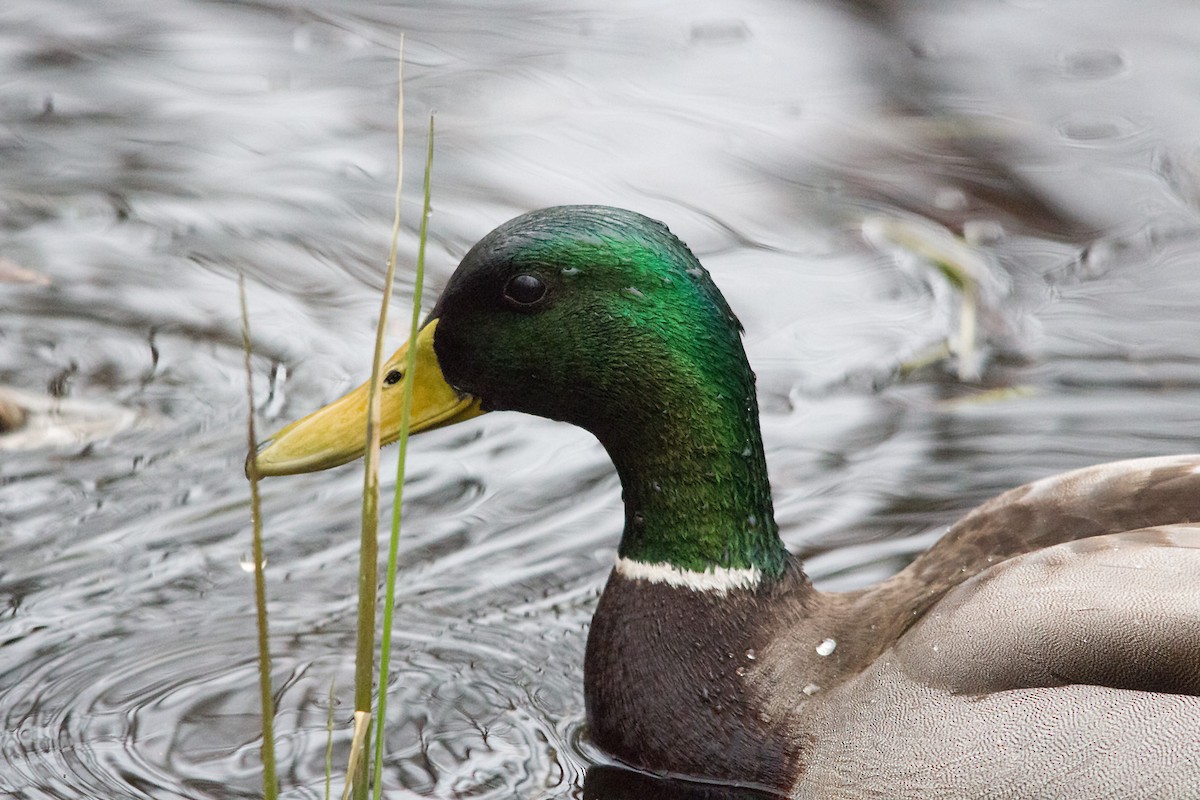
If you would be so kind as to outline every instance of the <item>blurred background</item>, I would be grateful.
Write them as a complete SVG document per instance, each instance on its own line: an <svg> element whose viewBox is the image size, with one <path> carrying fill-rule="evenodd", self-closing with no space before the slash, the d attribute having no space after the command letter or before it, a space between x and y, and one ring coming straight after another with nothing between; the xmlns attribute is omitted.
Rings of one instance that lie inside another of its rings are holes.
<svg viewBox="0 0 1200 800"><path fill-rule="evenodd" d="M627 206L665 221L705 262L747 328L781 530L823 588L856 587L892 574L972 506L1009 487L1066 469L1124 457L1193 451L1200 426L1200 144L1200 6L1184 0L631 1L371 3L4 0L0 15L0 785L9 797L233 798L259 796L259 732L245 455L246 411L236 281L247 276L259 427L264 434L355 386L366 377L392 221L397 46L405 34L406 170L402 261L391 346L407 324L426 120L437 112L427 306L472 242L517 213L563 202ZM412 442L385 775L390 797L552 798L580 796L586 768L604 762L583 731L582 656L588 621L620 533L619 487L605 454L588 434L542 420L498 413ZM334 684L335 764L343 764L350 738L360 471L353 467L264 483L271 621L285 797L322 798L330 683Z"/></svg>

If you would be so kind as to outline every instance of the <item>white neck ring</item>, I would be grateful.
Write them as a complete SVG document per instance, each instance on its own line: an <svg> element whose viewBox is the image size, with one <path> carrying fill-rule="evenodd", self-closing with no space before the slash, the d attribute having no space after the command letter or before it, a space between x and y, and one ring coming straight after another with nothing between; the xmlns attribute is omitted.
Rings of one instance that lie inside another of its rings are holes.
<svg viewBox="0 0 1200 800"><path fill-rule="evenodd" d="M626 578L664 584L693 591L723 595L734 590L753 590L760 585L763 575L758 568L733 568L711 567L703 571L686 570L668 563L646 563L618 556L616 560L616 572Z"/></svg>

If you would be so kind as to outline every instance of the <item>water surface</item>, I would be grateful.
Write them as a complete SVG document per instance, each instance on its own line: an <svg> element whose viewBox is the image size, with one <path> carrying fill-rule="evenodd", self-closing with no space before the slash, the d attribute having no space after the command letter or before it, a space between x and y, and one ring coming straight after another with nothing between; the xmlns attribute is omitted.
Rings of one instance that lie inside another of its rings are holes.
<svg viewBox="0 0 1200 800"><path fill-rule="evenodd" d="M665 220L702 258L742 319L759 381L766 443L782 533L825 588L858 586L893 573L964 511L1001 490L1054 472L1116 458L1194 450L1200 405L1197 147L1200 10L1186 2L699 2L373 4L6 0L0 21L0 275L19 267L47 280L0 284L0 384L53 406L79 403L115 423L111 431L0 449L0 793L15 797L229 798L258 796L258 728L249 543L237 274L249 282L259 425L266 431L335 397L366 375L390 227L394 143L395 47L406 34L409 180L403 252L414 253L418 167L428 113L438 120L428 298L433 298L469 245L501 221L538 206L584 202L626 206ZM604 454L588 434L541 420L498 414L413 441L385 776L396 797L580 797L585 768L604 761L582 732L581 663L587 625L620 533L619 487ZM329 684L335 685L335 759L343 761L350 737L359 472L351 467L264 483L270 604L285 796L322 797ZM951 361L908 373L901 366L955 334L958 296L920 262L862 235L863 220L881 218L970 237L994 276L982 320L987 358L980 382L960 382ZM395 320L411 297L411 272L403 273ZM588 796L622 785L605 777Z"/></svg>

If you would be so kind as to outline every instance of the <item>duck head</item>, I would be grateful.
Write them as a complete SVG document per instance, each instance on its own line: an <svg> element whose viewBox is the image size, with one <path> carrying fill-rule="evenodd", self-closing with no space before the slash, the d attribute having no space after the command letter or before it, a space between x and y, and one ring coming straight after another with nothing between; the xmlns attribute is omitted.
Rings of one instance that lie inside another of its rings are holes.
<svg viewBox="0 0 1200 800"><path fill-rule="evenodd" d="M469 250L414 340L397 350L383 368L382 438L385 445L398 439L402 381L408 347L418 348L410 431L428 430L469 419L489 410L515 410L581 425L605 441L629 435L633 416L654 417L679 400L696 403L710 384L731 384L731 392L746 394L746 375L731 374L722 364L743 359L737 320L697 259L664 225L634 212L599 206L561 206L528 213L498 227ZM260 445L256 459L260 475L282 475L326 469L360 457L364 449L368 384L363 384L337 401L288 426Z"/></svg>
<svg viewBox="0 0 1200 800"><path fill-rule="evenodd" d="M744 566L753 559L739 546L729 546L729 530L751 529L781 569L783 549L777 543L762 451L753 378L742 347L739 322L697 258L662 224L633 212L598 206L559 206L529 213L498 227L470 249L448 283L414 343L401 348L384 367L383 442L397 439L404 355L408 346L417 348L411 432L459 422L490 410L514 410L575 424L592 432L611 455L625 490L627 523L621 551L639 551L638 542L671 540L646 531L688 528L711 540L705 552L682 559L693 567ZM359 457L365 448L366 385L286 428L261 445L256 457L259 474L276 475L324 469ZM678 563L674 548L652 548L642 556Z"/></svg>

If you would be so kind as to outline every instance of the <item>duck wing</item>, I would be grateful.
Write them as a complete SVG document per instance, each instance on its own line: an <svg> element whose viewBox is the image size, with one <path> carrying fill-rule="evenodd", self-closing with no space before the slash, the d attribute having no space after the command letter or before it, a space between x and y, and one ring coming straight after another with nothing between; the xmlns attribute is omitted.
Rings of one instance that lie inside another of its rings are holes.
<svg viewBox="0 0 1200 800"><path fill-rule="evenodd" d="M960 584L941 599L898 642L894 651L900 670L923 683L958 694L979 694L1079 684L1149 692L1200 696L1200 525L1176 525L1098 536L1043 549L1002 562Z"/></svg>
<svg viewBox="0 0 1200 800"><path fill-rule="evenodd" d="M1013 489L977 508L949 529L945 536L892 580L899 585L908 584L907 592L933 602L948 589L1006 559L1045 548L1090 537L1158 526L1200 521L1200 455L1183 455L1117 461L1056 475Z"/></svg>
<svg viewBox="0 0 1200 800"><path fill-rule="evenodd" d="M1183 800L1196 797L1200 771L1195 746L1200 739L1200 526L1183 525L1104 535L1049 547L999 563L954 587L862 672L804 707L804 730L818 730L792 795L798 799L885 798L889 800L1096 800Z"/></svg>

